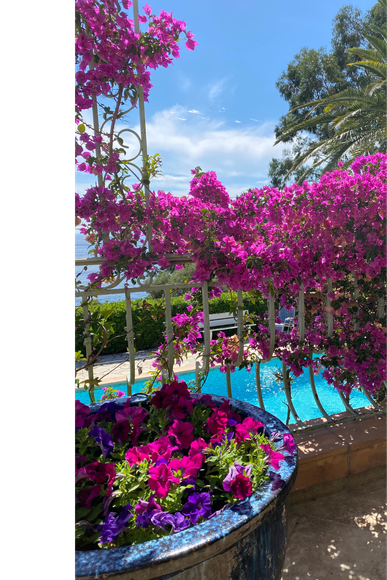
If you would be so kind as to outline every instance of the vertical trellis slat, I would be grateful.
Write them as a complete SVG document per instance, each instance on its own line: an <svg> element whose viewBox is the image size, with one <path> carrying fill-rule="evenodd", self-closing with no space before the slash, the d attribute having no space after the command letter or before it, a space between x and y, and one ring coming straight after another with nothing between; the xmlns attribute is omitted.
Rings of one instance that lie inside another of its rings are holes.
<svg viewBox="0 0 387 580"><path fill-rule="evenodd" d="M174 357L173 334L172 320L171 307L171 296L170 291L168 288L164 290L165 298L165 310L166 330L168 349L168 373L170 379L173 373Z"/></svg>
<svg viewBox="0 0 387 580"><path fill-rule="evenodd" d="M135 359L134 336L133 322L132 315L131 298L131 294L128 288L126 288L125 291L126 320L126 327L127 337L129 356L130 373L128 382L128 377L126 378L128 393L129 396L132 392L132 386L135 382Z"/></svg>
<svg viewBox="0 0 387 580"><path fill-rule="evenodd" d="M327 321L328 333L328 337L331 338L333 333L333 316L332 312L329 311L331 310L327 310ZM328 280L328 291L327 289L326 303L327 309L331 307L331 300L328 294L332 292L332 280L330 277Z"/></svg>
<svg viewBox="0 0 387 580"><path fill-rule="evenodd" d="M318 396L315 384L313 371L312 366L309 366L309 375L311 388L314 399L318 408L322 414L322 416L326 418L328 420L327 421L331 422L332 420L331 418L324 408Z"/></svg>
<svg viewBox="0 0 387 580"><path fill-rule="evenodd" d="M304 286L302 282L301 287L301 288L299 292L298 303L298 313L297 320L298 318L299 338L300 342L303 342L305 337L305 311L304 290Z"/></svg>
<svg viewBox="0 0 387 580"><path fill-rule="evenodd" d="M292 399L290 386L287 379L287 369L286 365L282 362L282 368L283 378L284 388L288 406L297 424L297 425L302 426L302 423L303 424L296 411L293 404Z"/></svg>
<svg viewBox="0 0 387 580"><path fill-rule="evenodd" d="M265 409L265 407L263 399L261 386L260 379L260 363L258 360L255 364L255 369L256 383L259 406L263 409Z"/></svg>

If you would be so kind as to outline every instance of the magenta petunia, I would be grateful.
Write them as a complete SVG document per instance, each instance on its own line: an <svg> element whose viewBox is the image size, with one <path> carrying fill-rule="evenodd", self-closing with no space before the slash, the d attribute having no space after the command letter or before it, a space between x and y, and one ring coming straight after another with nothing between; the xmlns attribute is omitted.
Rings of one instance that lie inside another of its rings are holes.
<svg viewBox="0 0 387 580"><path fill-rule="evenodd" d="M280 469L279 468L279 461L280 461L284 460L284 456L282 453L276 452L271 449L270 444L261 444L260 447L265 451L268 458L268 460L269 464L276 470Z"/></svg>
<svg viewBox="0 0 387 580"><path fill-rule="evenodd" d="M282 450L287 452L291 454L294 454L296 450L296 445L293 436L289 433L285 433L283 436L283 443L278 449L278 450Z"/></svg>
<svg viewBox="0 0 387 580"><path fill-rule="evenodd" d="M171 469L180 480L190 477L197 478L198 468L196 463L184 455L180 460L176 458L171 461L169 465Z"/></svg>
<svg viewBox="0 0 387 580"><path fill-rule="evenodd" d="M169 466L163 463L158 466L151 467L149 470L149 477L148 484L150 489L155 492L155 495L159 498L163 498L168 495L170 486L172 482L179 483L179 478L174 476Z"/></svg>
<svg viewBox="0 0 387 580"><path fill-rule="evenodd" d="M91 506L92 500L100 495L101 490L101 486L102 485L98 484L94 486L89 488L84 489L78 492L78 494L77 498L81 507L83 507L90 508Z"/></svg>
<svg viewBox="0 0 387 580"><path fill-rule="evenodd" d="M98 484L107 481L108 485L111 485L114 481L116 477L116 471L114 463L106 463L94 462L85 466L84 468L86 476L92 481L94 481Z"/></svg>
<svg viewBox="0 0 387 580"><path fill-rule="evenodd" d="M221 411L217 408L213 408L211 416L207 420L207 427L209 431L212 435L216 435L221 434L224 432L227 425L228 417L227 419L227 414Z"/></svg>
<svg viewBox="0 0 387 580"><path fill-rule="evenodd" d="M231 483L230 486L230 490L233 494L234 498L240 499L244 499L249 496L252 492L252 484L249 478L242 474L238 473Z"/></svg>
<svg viewBox="0 0 387 580"><path fill-rule="evenodd" d="M250 417L247 417L242 423L235 426L236 440L242 442L240 441L244 441L257 433L259 429L264 427L264 423L257 421Z"/></svg>
<svg viewBox="0 0 387 580"><path fill-rule="evenodd" d="M173 424L168 431L168 435L174 436L183 449L189 448L194 438L192 432L194 429L194 425L188 422L184 422L179 420L175 420Z"/></svg>
<svg viewBox="0 0 387 580"><path fill-rule="evenodd" d="M150 451L149 447L147 444L146 446L134 447L130 448L125 454L125 458L128 462L131 465L142 462L145 459L149 459Z"/></svg>
<svg viewBox="0 0 387 580"><path fill-rule="evenodd" d="M244 466L235 461L234 464L229 467L229 471L227 475L224 479L222 484L225 491L231 491L231 485L235 478L239 475L244 475L249 477L251 473L251 465Z"/></svg>

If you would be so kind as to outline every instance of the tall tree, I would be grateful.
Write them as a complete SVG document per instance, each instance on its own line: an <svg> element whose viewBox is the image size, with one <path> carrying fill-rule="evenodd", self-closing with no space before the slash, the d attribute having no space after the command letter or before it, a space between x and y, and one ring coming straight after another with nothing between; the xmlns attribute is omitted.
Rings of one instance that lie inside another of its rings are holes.
<svg viewBox="0 0 387 580"><path fill-rule="evenodd" d="M351 5L344 6L335 17L333 24L331 50L327 52L321 48L319 50L303 48L295 57L276 83L281 95L289 104L289 113L281 118L275 129L276 140L291 143L291 148L285 150L282 159L273 159L268 168L272 186L281 187L288 181L301 181L306 177L317 179L324 167L325 152L314 145L326 142L334 136L335 128L327 122L312 122L323 117L326 100L343 91L359 91L365 88L370 81L370 72L361 67L349 66L357 56L349 53L349 49L359 48L368 49L369 43L366 38L366 31L372 25L383 29L386 21L386 14L381 4L376 4L365 16ZM306 154L314 147L312 156L308 160ZM308 123L300 126L308 118ZM308 166L303 163L308 161Z"/></svg>

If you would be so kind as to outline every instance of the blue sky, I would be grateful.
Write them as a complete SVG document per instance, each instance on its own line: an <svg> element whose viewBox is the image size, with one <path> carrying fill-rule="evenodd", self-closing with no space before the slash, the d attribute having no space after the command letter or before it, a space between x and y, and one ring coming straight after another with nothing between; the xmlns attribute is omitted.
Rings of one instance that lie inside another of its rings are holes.
<svg viewBox="0 0 387 580"><path fill-rule="evenodd" d="M199 44L192 53L182 46L180 59L167 69L162 68L152 73L152 88L146 110L148 149L150 154L161 153L164 177L153 180L152 189L164 189L180 196L188 192L191 169L199 165L204 170L214 170L233 197L249 187L261 187L268 181L267 172L271 157L281 157L284 144L273 147L274 141L273 129L280 116L288 112L287 104L280 96L275 84L278 78L297 52L303 47L316 48L324 47L329 50L333 18L344 4L343 0L326 0L322 3L315 0L273 0L269 1L253 0L224 1L213 0L149 0L154 13L171 10L176 18L184 20ZM352 4L365 12L375 4L375 0L359 0ZM87 176L79 176L78 190L81 194L87 185ZM132 128L138 129L138 114L135 110L129 119ZM140 10L146 3L139 1Z"/></svg>

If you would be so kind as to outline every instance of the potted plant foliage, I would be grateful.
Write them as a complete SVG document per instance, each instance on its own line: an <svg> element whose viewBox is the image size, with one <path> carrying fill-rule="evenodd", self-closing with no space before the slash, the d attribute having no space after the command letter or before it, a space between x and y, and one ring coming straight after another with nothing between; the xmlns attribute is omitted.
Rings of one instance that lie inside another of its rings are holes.
<svg viewBox="0 0 387 580"><path fill-rule="evenodd" d="M151 396L137 395L88 406L76 402L76 572L78 578L165 578L171 574L180 579L197 578L222 571L221 578L233 578L236 570L245 570L245 578L254 578L279 578L285 553L286 527L286 498L296 477L297 453L293 437L280 421L268 413L247 403L213 396L191 393L185 382L171 381Z"/></svg>

